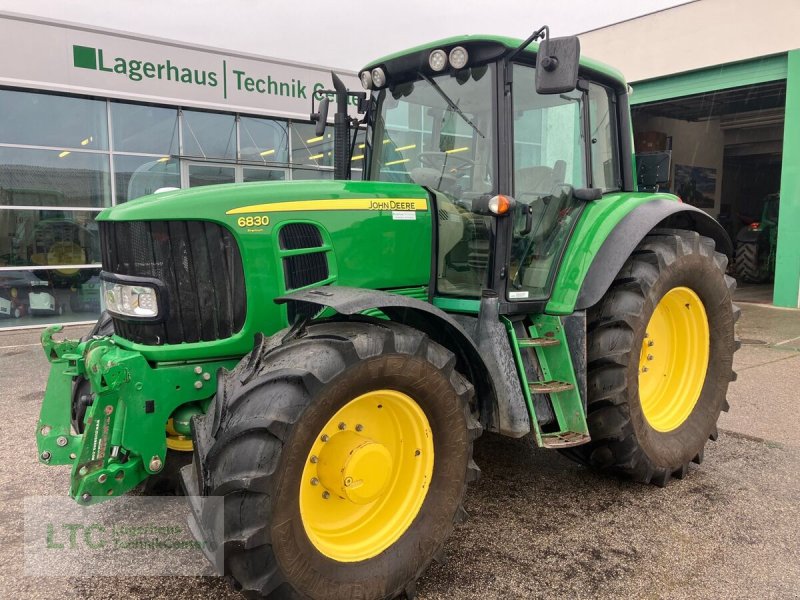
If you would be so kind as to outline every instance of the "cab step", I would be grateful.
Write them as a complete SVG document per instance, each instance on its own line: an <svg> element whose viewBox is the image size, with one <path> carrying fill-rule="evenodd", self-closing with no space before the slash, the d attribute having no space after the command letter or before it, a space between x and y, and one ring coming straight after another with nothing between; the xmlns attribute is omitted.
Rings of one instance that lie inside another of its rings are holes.
<svg viewBox="0 0 800 600"><path fill-rule="evenodd" d="M543 447L552 449L565 448L581 445L590 441L590 436L584 433L569 431L549 434L544 432L541 437Z"/></svg>
<svg viewBox="0 0 800 600"><path fill-rule="evenodd" d="M551 380L552 381L538 381L529 383L529 388L531 392L539 394L546 394L557 393L574 390L575 386L571 383L568 382Z"/></svg>
<svg viewBox="0 0 800 600"><path fill-rule="evenodd" d="M566 448L583 444L590 441L583 400L580 393L563 324L559 316L540 314L530 316L523 322L515 321L502 317L511 344L522 389L530 414L532 427L538 446L548 448ZM554 420L546 432L542 430L536 412L536 404L534 400L537 395L547 396L551 407ZM528 378L526 365L537 364L541 380L532 382Z"/></svg>
<svg viewBox="0 0 800 600"><path fill-rule="evenodd" d="M541 338L518 338L517 342L520 348L533 347L550 347L559 345L560 341L554 337L543 337Z"/></svg>

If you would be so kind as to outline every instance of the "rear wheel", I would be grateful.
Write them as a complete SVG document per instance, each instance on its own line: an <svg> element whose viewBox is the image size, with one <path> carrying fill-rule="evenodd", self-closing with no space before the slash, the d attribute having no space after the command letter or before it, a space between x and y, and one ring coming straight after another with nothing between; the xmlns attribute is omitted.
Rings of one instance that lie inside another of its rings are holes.
<svg viewBox="0 0 800 600"><path fill-rule="evenodd" d="M735 349L734 323L740 311L731 303L735 281L724 274L728 259L714 250L714 241L694 232L679 230L657 230L643 240L616 278L601 302L590 310L588 330L588 422L592 441L587 445L571 449L564 454L585 464L618 472L639 481L665 485L671 476L683 477L691 461L701 463L706 440L717 438L717 421L721 410L728 410L726 395L729 382L736 378L731 366Z"/></svg>
<svg viewBox="0 0 800 600"><path fill-rule="evenodd" d="M224 497L224 539L210 539L217 514L193 502L193 528L211 547L210 557L246 595L267 598L384 599L412 593L416 580L440 551L457 518L464 514L461 505L467 481L478 475L472 459L472 441L481 431L469 408L474 389L456 370L453 355L420 332L390 322L323 322L309 326L299 337L272 349L257 340L256 348L231 372L222 375L216 397L205 416L194 418L195 467L183 471L187 494Z"/></svg>
<svg viewBox="0 0 800 600"><path fill-rule="evenodd" d="M736 277L744 282L757 283L761 283L769 280L769 274L762 258L761 260L759 242L738 242L734 264Z"/></svg>

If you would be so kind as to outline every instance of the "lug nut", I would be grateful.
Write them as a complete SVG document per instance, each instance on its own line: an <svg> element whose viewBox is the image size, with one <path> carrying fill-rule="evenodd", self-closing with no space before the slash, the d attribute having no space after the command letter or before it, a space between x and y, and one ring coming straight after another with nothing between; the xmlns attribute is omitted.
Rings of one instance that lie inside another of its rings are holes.
<svg viewBox="0 0 800 600"><path fill-rule="evenodd" d="M363 431L364 428L363 425L359 424L357 424L355 428L356 432L360 432Z"/></svg>
<svg viewBox="0 0 800 600"><path fill-rule="evenodd" d="M199 375L200 374L204 371L203 370L201 366L197 366L194 368L194 372Z"/></svg>
<svg viewBox="0 0 800 600"><path fill-rule="evenodd" d="M201 389L203 385L204 384L200 381L196 381L194 384L194 387L197 389Z"/></svg>
<svg viewBox="0 0 800 600"><path fill-rule="evenodd" d="M56 443L59 447L63 447L67 445L68 441L66 437L64 436L60 436L56 439Z"/></svg>
<svg viewBox="0 0 800 600"><path fill-rule="evenodd" d="M81 500L85 503L89 503L90 502L92 497L91 494L87 493L85 493L81 496Z"/></svg>
<svg viewBox="0 0 800 600"><path fill-rule="evenodd" d="M329 499L330 495L331 494L327 491L324 491L322 494L322 498L326 500Z"/></svg>
<svg viewBox="0 0 800 600"><path fill-rule="evenodd" d="M648 343L649 348L650 347L654 346L654 341L650 340Z"/></svg>
<svg viewBox="0 0 800 600"><path fill-rule="evenodd" d="M647 358L648 361L652 361L653 359L653 355L648 355Z"/></svg>
<svg viewBox="0 0 800 600"><path fill-rule="evenodd" d="M203 380L208 381L209 381L211 377L210 373L206 372L204 372L202 376Z"/></svg>
<svg viewBox="0 0 800 600"><path fill-rule="evenodd" d="M322 442L328 442L330 438L329 437L327 434L323 434L320 439L321 439Z"/></svg>
<svg viewBox="0 0 800 600"><path fill-rule="evenodd" d="M318 461L318 457L316 456L311 456L310 461L312 464L316 464Z"/></svg>
<svg viewBox="0 0 800 600"><path fill-rule="evenodd" d="M346 427L346 423L342 422L341 421L338 425L338 429L341 430L345 430L347 426Z"/></svg>
<svg viewBox="0 0 800 600"><path fill-rule="evenodd" d="M642 370L642 372L648 372L648 368L647 367L643 367Z"/></svg>
<svg viewBox="0 0 800 600"><path fill-rule="evenodd" d="M313 477L310 482L312 486L317 486L319 483L319 479L315 477Z"/></svg>
<svg viewBox="0 0 800 600"><path fill-rule="evenodd" d="M44 462L49 462L49 461L51 457L51 453L49 451L45 451L41 453L41 460L46 461Z"/></svg>
<svg viewBox="0 0 800 600"><path fill-rule="evenodd" d="M154 456L149 463L149 467L151 471L156 472L161 471L163 464L161 460L158 456Z"/></svg>
<svg viewBox="0 0 800 600"><path fill-rule="evenodd" d="M77 453L70 453L69 457L71 460L75 460L77 455L75 454Z"/></svg>
<svg viewBox="0 0 800 600"><path fill-rule="evenodd" d="M51 427L49 426L43 426L40 432L42 434L40 435L47 436L51 431Z"/></svg>

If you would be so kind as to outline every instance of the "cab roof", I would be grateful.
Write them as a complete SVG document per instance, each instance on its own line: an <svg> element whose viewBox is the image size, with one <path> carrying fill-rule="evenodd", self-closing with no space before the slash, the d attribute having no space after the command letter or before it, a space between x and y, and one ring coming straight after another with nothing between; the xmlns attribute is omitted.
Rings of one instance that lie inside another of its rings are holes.
<svg viewBox="0 0 800 600"><path fill-rule="evenodd" d="M412 63L419 63L416 68L427 66L427 54L438 47L448 51L453 47L460 45L466 47L472 58L473 53L471 49L477 50L477 60L484 62L495 60L508 52L517 48L524 41L520 39L493 35L463 35L443 39L427 43L382 57L369 63L361 70L372 69L380 66L384 68L389 79L412 67ZM627 88L627 83L623 74L617 69L599 61L581 56L579 64L582 68L611 81L622 88ZM539 43L532 43L520 55L525 56L535 56L538 51Z"/></svg>

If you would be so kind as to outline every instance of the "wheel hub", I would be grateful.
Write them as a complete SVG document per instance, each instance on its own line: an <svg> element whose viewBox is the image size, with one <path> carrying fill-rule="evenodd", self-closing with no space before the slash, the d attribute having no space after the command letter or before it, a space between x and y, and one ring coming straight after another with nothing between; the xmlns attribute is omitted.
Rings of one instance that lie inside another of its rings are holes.
<svg viewBox="0 0 800 600"><path fill-rule="evenodd" d="M324 446L319 458L318 465L319 480L326 489L341 498L360 505L369 504L378 498L384 491L392 475L393 461L388 449L383 445L352 431L346 431L335 434Z"/></svg>

